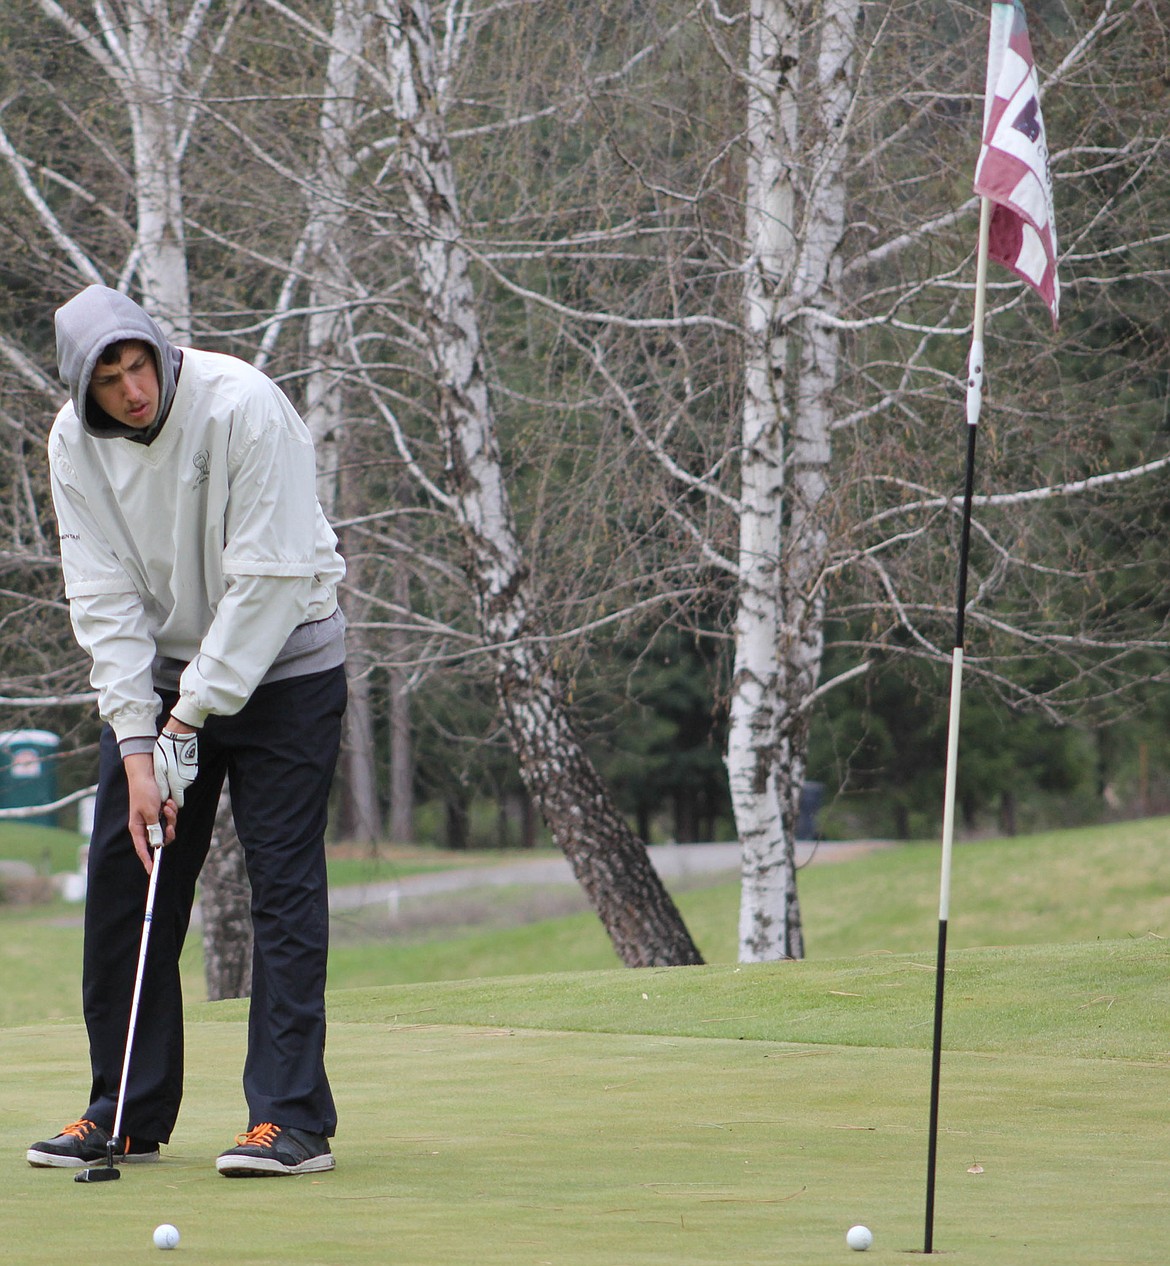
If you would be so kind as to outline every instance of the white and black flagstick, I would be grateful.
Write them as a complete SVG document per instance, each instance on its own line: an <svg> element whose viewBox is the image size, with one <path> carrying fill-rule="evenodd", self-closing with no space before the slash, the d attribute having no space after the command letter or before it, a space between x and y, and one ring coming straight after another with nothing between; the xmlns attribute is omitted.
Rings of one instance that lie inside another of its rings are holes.
<svg viewBox="0 0 1170 1266"><path fill-rule="evenodd" d="M983 376L983 342L988 251L992 204L985 196L981 201L973 327L966 392L967 450L958 575L955 636L952 663L944 802L934 1018L924 1253L933 1253L934 1214L947 939L949 915L964 643L967 578L977 430L982 398Z"/></svg>

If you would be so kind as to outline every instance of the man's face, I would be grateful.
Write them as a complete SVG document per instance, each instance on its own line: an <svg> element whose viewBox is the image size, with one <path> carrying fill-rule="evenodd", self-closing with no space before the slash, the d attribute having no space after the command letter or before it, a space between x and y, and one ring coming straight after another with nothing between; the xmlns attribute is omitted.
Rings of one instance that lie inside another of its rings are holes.
<svg viewBox="0 0 1170 1266"><path fill-rule="evenodd" d="M158 417L161 395L155 359L148 343L128 340L122 348L118 360L112 364L98 363L92 373L88 391L94 401L111 419L136 429L148 429Z"/></svg>

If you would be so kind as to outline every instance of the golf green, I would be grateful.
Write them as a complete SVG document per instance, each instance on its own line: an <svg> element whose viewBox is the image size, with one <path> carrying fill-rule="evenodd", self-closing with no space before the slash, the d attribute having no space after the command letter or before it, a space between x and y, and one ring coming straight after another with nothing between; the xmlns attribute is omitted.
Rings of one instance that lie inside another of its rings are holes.
<svg viewBox="0 0 1170 1266"><path fill-rule="evenodd" d="M181 1230L180 1261L257 1266L344 1266L348 1264L555 1266L810 1266L855 1260L843 1237L859 1221L875 1232L867 1263L901 1261L922 1251L930 1056L920 1032L903 1026L904 1044L789 1041L520 1027L506 1022L537 994L610 993L613 1015L693 992L701 1025L713 999L751 981L756 1008L771 999L784 1016L785 967L752 971L618 972L461 985L464 1000L484 996L500 1023L428 1022L435 989L424 985L337 995L328 1057L341 1116L335 1173L295 1179L227 1180L214 1173L213 1158L245 1124L238 1082L245 1036L241 1004L193 1007L189 1033L187 1098L175 1137L159 1165L127 1167L118 1183L76 1185L67 1171L32 1170L24 1161L24 1147L75 1116L85 1084L82 1028L67 1023L0 1030L0 1072L5 1084L0 1241L5 1266L64 1261L121 1265L153 1255L152 1229L169 1221ZM1167 1253L1159 1238L1170 1199L1170 1164L1164 1144L1168 1062L1152 1028L1128 1043L1144 1056L1069 1054L1067 1035L1053 1034L1051 1055L1036 1024L1017 1054L997 1037L986 1050L946 1051L933 1256L980 1266L1163 1266ZM806 977L800 1009L808 1028L808 981L818 982L830 1034L835 1016L858 1000L856 984L839 963ZM965 1029L1003 986L957 960ZM1118 956L1134 980L1162 966L1161 946L1140 944ZM1064 947L1030 970L1058 975ZM1109 1009L1103 1001L1092 1016L1099 1046ZM930 989L916 977L911 1015Z"/></svg>

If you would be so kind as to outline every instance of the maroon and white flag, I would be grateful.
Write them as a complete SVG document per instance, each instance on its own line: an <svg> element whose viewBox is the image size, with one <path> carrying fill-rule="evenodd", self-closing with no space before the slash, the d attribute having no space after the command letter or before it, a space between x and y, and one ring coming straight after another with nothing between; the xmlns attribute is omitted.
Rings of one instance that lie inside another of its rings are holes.
<svg viewBox="0 0 1170 1266"><path fill-rule="evenodd" d="M1040 107L1038 83L1022 0L996 0L992 5L985 101L983 139L974 182L975 192L993 202L989 249L989 257L1005 265L1037 291L1048 306L1055 328L1059 311L1059 284L1056 265L1057 250L1048 146Z"/></svg>

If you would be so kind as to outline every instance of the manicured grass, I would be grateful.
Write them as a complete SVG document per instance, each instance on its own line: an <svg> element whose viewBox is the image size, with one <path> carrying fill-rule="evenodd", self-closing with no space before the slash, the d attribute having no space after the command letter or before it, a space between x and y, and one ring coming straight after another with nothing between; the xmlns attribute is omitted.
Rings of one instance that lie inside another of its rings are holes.
<svg viewBox="0 0 1170 1266"><path fill-rule="evenodd" d="M187 1100L163 1164L127 1169L118 1183L78 1186L67 1172L31 1170L23 1150L79 1112L87 1086L84 1031L72 1018L80 940L77 907L7 909L0 916L0 1076L5 1091L0 1123L0 1248L5 1266L31 1266L72 1257L111 1266L155 1254L150 1232L163 1220L181 1228L180 1261L259 1266L448 1266L454 1262L580 1266L819 1266L852 1259L842 1237L852 1222L866 1222L877 1236L866 1262L904 1261L922 1253L938 849L911 845L802 872L801 889L811 958L799 964L735 965L733 885L679 895L685 918L713 965L700 969L622 970L591 914L444 940L339 947L331 969L329 1065L339 1105L338 1172L317 1178L230 1182L215 1175L211 1160L245 1124L239 1084L246 1034L246 1002L189 1005ZM975 1266L1161 1266L1170 1172L1164 1141L1170 1000L1165 821L961 847L956 862L946 1010L935 1246L943 1260ZM201 997L196 936L186 962L190 999Z"/></svg>
<svg viewBox="0 0 1170 1266"><path fill-rule="evenodd" d="M0 905L0 1027L37 1020L69 1019L79 1017L83 905L58 900L39 905ZM508 853L487 850L465 853L400 846L383 846L375 859L341 848L330 850L330 880L333 885L381 882L412 874L464 867L490 867L503 861L552 855L525 850ZM0 822L0 859L26 862L45 875L77 870L81 838L74 832L12 822ZM197 926L189 936L183 959L184 991L189 1000L205 999L201 940ZM368 977L358 969L354 983L367 983ZM508 948L500 950L501 964L509 961ZM467 956L460 950L456 956L465 966ZM375 947L374 958L385 957L380 947ZM608 945L602 932L602 948ZM341 964L337 975L345 976Z"/></svg>
<svg viewBox="0 0 1170 1266"><path fill-rule="evenodd" d="M79 1254L100 1266L151 1254L150 1231L164 1219L181 1228L183 1261L323 1266L569 1263L578 1266L826 1264L846 1260L845 1229L861 1220L876 1232L870 1263L903 1261L922 1250L931 975L911 956L880 960L588 973L340 992L331 997L330 1065L341 1115L337 1173L319 1178L233 1183L215 1176L210 1161L242 1124L238 1079L244 1043L243 1003L206 1004L190 1009L188 1103L162 1165L127 1169L121 1182L91 1187L23 1165L22 1151L47 1123L73 1115L83 1078L81 1029L67 1025L0 1030L0 1070L9 1092L0 1122L4 1261L25 1266ZM954 956L944 1070L934 1247L945 1260L982 1266L1137 1266L1164 1262L1161 1237L1170 1173L1164 1149L1166 946L1148 939L1095 946L961 951Z"/></svg>
<svg viewBox="0 0 1170 1266"><path fill-rule="evenodd" d="M935 974L933 958L892 955L801 963L588 972L444 982L332 993L332 1014L337 1020L383 1022L388 1015L400 1023L503 1025L519 1028L915 1049L931 1048ZM945 1035L947 1043L971 1052L1049 1055L1087 1059L1164 1060L1170 1051L1170 946L1158 939L1071 946L970 950L948 955ZM244 1003L232 1002L194 1013L243 1019Z"/></svg>
<svg viewBox="0 0 1170 1266"><path fill-rule="evenodd" d="M950 935L956 945L1013 945L1082 941L1148 934L1170 936L1170 819L1158 819L957 845L954 858ZM886 950L897 952L935 946L940 858L937 843L907 845L861 857L841 866L808 868L799 877L809 956L817 957Z"/></svg>

